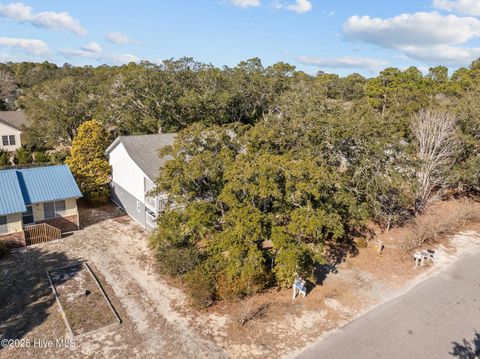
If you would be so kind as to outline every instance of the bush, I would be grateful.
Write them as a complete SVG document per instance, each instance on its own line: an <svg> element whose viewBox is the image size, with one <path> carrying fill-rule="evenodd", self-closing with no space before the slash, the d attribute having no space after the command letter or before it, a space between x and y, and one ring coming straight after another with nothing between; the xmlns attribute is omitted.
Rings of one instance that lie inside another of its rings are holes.
<svg viewBox="0 0 480 359"><path fill-rule="evenodd" d="M22 165L31 164L33 161L32 155L26 148L22 147L21 147L16 150L13 160L14 164L18 165Z"/></svg>
<svg viewBox="0 0 480 359"><path fill-rule="evenodd" d="M364 237L360 237L356 239L355 242L358 248L367 248L368 244L368 240Z"/></svg>
<svg viewBox="0 0 480 359"><path fill-rule="evenodd" d="M215 297L215 281L213 275L206 265L201 265L196 268L185 275L185 279L186 291L190 298L192 305L198 309L205 308L213 304Z"/></svg>
<svg viewBox="0 0 480 359"><path fill-rule="evenodd" d="M0 258L1 258L7 255L8 253L8 249L6 245L3 241L0 241Z"/></svg>
<svg viewBox="0 0 480 359"><path fill-rule="evenodd" d="M51 163L56 164L63 164L68 156L69 155L69 151L65 150L59 150L61 151L57 151L50 153L49 160Z"/></svg>
<svg viewBox="0 0 480 359"><path fill-rule="evenodd" d="M196 247L187 247L165 246L157 248L156 258L159 264L160 270L164 273L174 277L179 277L191 271L201 263L201 255L199 251Z"/></svg>
<svg viewBox="0 0 480 359"><path fill-rule="evenodd" d="M33 159L35 163L46 163L50 162L50 158L46 152L44 151L37 151L33 153Z"/></svg>
<svg viewBox="0 0 480 359"><path fill-rule="evenodd" d="M10 160L11 156L9 152L5 150L1 149L0 150L0 167L5 167L10 165Z"/></svg>
<svg viewBox="0 0 480 359"><path fill-rule="evenodd" d="M93 189L85 195L86 198L89 204L93 206L98 206L106 203L109 201L110 191L109 187L108 185L104 185Z"/></svg>
<svg viewBox="0 0 480 359"><path fill-rule="evenodd" d="M480 220L480 215L477 209L472 208L471 204L467 202L455 210L450 212L446 217L441 218L430 216L417 217L412 225L412 231L407 237L402 247L404 252L408 252L417 248L426 243L436 242L440 237L453 234L469 223Z"/></svg>

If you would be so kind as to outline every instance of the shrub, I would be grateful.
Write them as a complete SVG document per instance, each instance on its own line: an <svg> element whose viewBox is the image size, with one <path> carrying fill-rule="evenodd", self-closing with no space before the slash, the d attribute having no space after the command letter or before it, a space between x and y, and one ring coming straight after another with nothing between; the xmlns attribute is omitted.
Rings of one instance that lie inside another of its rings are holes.
<svg viewBox="0 0 480 359"><path fill-rule="evenodd" d="M91 190L88 194L87 199L88 203L89 203L94 206L98 206L107 203L109 199L110 194L110 190L108 185L106 184L101 186L100 186Z"/></svg>
<svg viewBox="0 0 480 359"><path fill-rule="evenodd" d="M31 164L33 161L32 154L26 148L22 147L21 147L16 150L13 160L14 164L20 165Z"/></svg>
<svg viewBox="0 0 480 359"><path fill-rule="evenodd" d="M417 217L412 224L412 231L406 238L402 248L404 252L408 252L426 243L436 242L441 237L447 235L451 235L469 223L480 220L480 215L476 209L473 209L471 205L467 202L455 210L450 212L446 217L442 218L429 216Z"/></svg>
<svg viewBox="0 0 480 359"><path fill-rule="evenodd" d="M58 151L57 151L50 153L49 160L51 163L56 164L63 164L68 156L69 155L69 151L65 150L60 150Z"/></svg>
<svg viewBox="0 0 480 359"><path fill-rule="evenodd" d="M215 297L215 281L213 276L211 272L206 265L201 265L196 268L185 275L185 279L186 291L190 298L191 304L195 307L200 309L205 308L213 304Z"/></svg>
<svg viewBox="0 0 480 359"><path fill-rule="evenodd" d="M199 251L196 247L187 247L166 246L157 248L156 258L159 264L160 270L164 273L174 277L177 277L185 274L191 271L201 263L201 255Z"/></svg>
<svg viewBox="0 0 480 359"><path fill-rule="evenodd" d="M9 152L5 150L1 149L0 150L0 167L10 166L10 160L11 156Z"/></svg>
<svg viewBox="0 0 480 359"><path fill-rule="evenodd" d="M358 248L367 248L368 244L368 240L364 237L360 237L356 239L355 242Z"/></svg>
<svg viewBox="0 0 480 359"><path fill-rule="evenodd" d="M50 162L50 158L46 152L44 151L37 151L33 153L33 159L35 163L46 163Z"/></svg>

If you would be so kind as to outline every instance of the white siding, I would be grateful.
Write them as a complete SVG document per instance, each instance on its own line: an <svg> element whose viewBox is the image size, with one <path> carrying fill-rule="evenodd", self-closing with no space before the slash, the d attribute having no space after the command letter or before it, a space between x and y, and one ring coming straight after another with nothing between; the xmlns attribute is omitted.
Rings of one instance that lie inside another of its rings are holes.
<svg viewBox="0 0 480 359"><path fill-rule="evenodd" d="M21 131L18 130L8 126L2 123L0 123L0 148L9 151L14 151L18 148L21 147ZM3 146L2 136L9 136L14 134L15 138L15 145L13 146Z"/></svg>
<svg viewBox="0 0 480 359"><path fill-rule="evenodd" d="M112 169L112 181L119 185L142 203L145 203L144 182L144 173L129 156L122 143L120 143L109 153L109 162Z"/></svg>

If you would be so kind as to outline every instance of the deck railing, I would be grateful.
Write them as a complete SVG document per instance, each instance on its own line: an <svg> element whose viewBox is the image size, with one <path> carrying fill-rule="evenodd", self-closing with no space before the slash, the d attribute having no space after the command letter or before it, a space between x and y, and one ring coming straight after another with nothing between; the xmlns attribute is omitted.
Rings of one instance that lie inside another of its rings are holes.
<svg viewBox="0 0 480 359"><path fill-rule="evenodd" d="M61 238L61 230L46 223L36 224L37 225L26 226L24 229L25 237L27 246L30 245L42 243Z"/></svg>

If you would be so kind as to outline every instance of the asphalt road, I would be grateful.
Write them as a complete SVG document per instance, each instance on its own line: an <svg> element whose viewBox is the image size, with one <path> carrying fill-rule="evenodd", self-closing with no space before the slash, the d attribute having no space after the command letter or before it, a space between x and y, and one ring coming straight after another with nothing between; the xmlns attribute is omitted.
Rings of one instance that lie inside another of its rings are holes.
<svg viewBox="0 0 480 359"><path fill-rule="evenodd" d="M342 328L337 332L318 342L301 354L299 358L353 359L402 358L409 359L416 358L427 359L456 358L467 359L480 358L480 253L465 256L448 269L419 284L406 294L380 306ZM478 337L475 331L479 331Z"/></svg>

